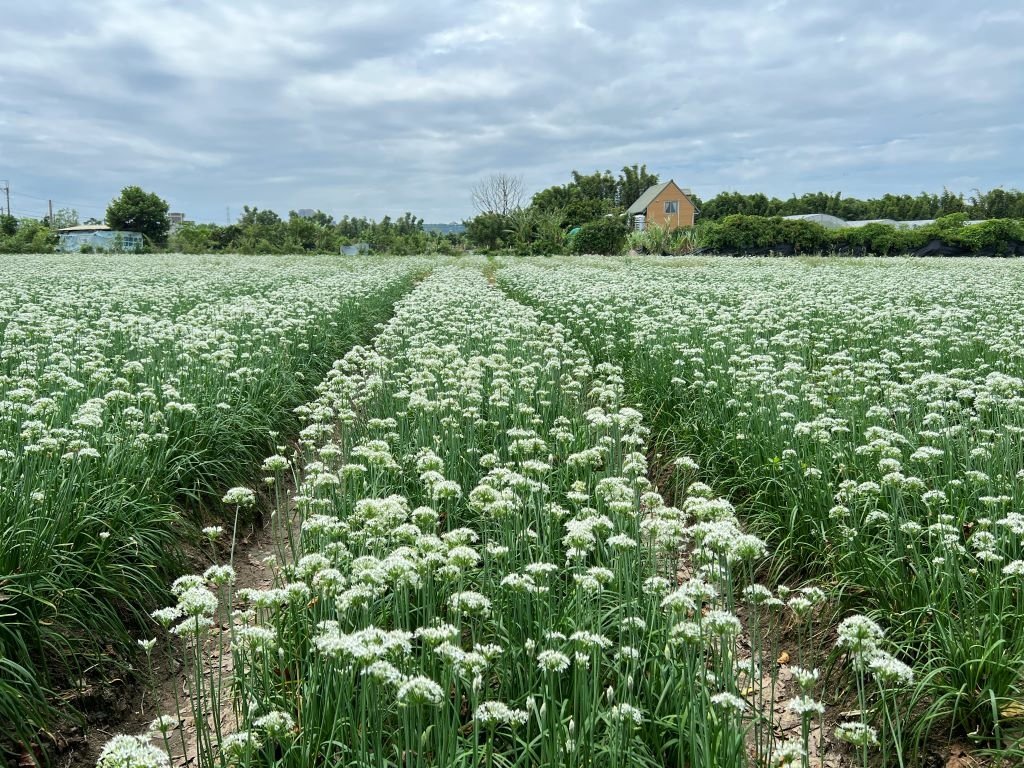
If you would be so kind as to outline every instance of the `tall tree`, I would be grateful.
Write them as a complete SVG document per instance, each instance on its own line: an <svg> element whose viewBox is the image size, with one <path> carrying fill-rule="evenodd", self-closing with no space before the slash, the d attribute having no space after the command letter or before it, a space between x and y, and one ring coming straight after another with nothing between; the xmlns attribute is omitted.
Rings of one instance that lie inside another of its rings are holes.
<svg viewBox="0 0 1024 768"><path fill-rule="evenodd" d="M532 199L532 206L543 212L561 211L563 215L563 226L574 227L612 213L620 213L634 203L645 190L659 182L658 176L647 171L646 165L624 166L617 178L608 170L585 174L573 169L571 181L561 186L554 186L537 192Z"/></svg>
<svg viewBox="0 0 1024 768"><path fill-rule="evenodd" d="M619 205L626 208L630 206L650 187L659 183L659 176L648 172L645 165L635 165L623 167L618 180L617 193Z"/></svg>
<svg viewBox="0 0 1024 768"><path fill-rule="evenodd" d="M505 216L522 207L524 199L524 186L522 177L503 173L495 173L479 181L471 188L471 198L474 207L478 214L492 213Z"/></svg>
<svg viewBox="0 0 1024 768"><path fill-rule="evenodd" d="M242 213L237 223L244 227L255 226L275 226L282 223L282 219L275 211L267 209L261 211L258 207L250 207L244 204Z"/></svg>
<svg viewBox="0 0 1024 768"><path fill-rule="evenodd" d="M107 223L112 229L139 232L152 244L161 246L166 243L170 225L168 214L169 204L154 193L148 193L137 186L128 186L123 189L120 196L110 203L106 212Z"/></svg>
<svg viewBox="0 0 1024 768"><path fill-rule="evenodd" d="M584 199L605 201L609 206L615 206L617 195L617 180L609 170L602 172L596 171L592 174L584 175L573 169L571 185L576 187Z"/></svg>

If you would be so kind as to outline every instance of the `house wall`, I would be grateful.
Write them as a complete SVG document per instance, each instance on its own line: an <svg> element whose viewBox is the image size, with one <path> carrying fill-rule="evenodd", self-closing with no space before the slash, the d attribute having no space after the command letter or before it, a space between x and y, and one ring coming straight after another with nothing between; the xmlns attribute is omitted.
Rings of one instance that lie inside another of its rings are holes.
<svg viewBox="0 0 1024 768"><path fill-rule="evenodd" d="M679 187L673 182L654 199L646 210L645 226L655 225L672 228L688 226L693 226L695 219L695 208ZM665 203L671 201L678 201L678 213L665 214Z"/></svg>
<svg viewBox="0 0 1024 768"><path fill-rule="evenodd" d="M88 246L97 251L124 252L138 251L143 245L143 239L141 234L134 232L102 231L82 231L84 232L61 233L59 237L58 250L64 252L79 252L84 246Z"/></svg>

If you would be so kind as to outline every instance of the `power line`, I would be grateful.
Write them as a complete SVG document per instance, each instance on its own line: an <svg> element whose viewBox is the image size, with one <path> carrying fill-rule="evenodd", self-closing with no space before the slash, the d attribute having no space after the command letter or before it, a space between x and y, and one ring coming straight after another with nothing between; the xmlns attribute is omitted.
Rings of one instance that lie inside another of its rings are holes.
<svg viewBox="0 0 1024 768"><path fill-rule="evenodd" d="M16 196L24 197L37 200L45 200L48 198L44 198L19 191L15 193L15 197Z"/></svg>
<svg viewBox="0 0 1024 768"><path fill-rule="evenodd" d="M53 220L53 203L76 207L77 212L91 213L96 212L104 212L106 209L104 205L77 203L65 200L56 200L31 194L20 191L12 192L9 180L0 180L0 190L7 205L0 207L0 212L4 212L8 215L23 218L44 219ZM23 201L37 201L41 203L46 203L46 208L42 213L38 213L34 210L26 210L35 207L28 203L25 208L19 207L18 211L12 208L11 200L12 196Z"/></svg>
<svg viewBox="0 0 1024 768"><path fill-rule="evenodd" d="M106 206L102 204L88 203L78 203L71 201L37 196L18 191L10 193L17 197L25 198L42 202L51 202L67 206L71 206L91 210L105 210Z"/></svg>
<svg viewBox="0 0 1024 768"><path fill-rule="evenodd" d="M44 197L33 195L18 191L20 192L12 193L15 195L45 202L52 199L57 202L67 205L76 205L86 207L106 207L102 204L88 203L82 203L59 199Z"/></svg>

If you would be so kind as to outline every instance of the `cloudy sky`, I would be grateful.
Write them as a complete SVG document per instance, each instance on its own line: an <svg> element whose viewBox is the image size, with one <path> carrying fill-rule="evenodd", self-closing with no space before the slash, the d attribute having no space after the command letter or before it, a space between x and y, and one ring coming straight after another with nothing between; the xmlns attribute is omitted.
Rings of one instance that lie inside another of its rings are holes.
<svg viewBox="0 0 1024 768"><path fill-rule="evenodd" d="M126 184L140 184L197 220L222 222L248 204L280 211L304 207L375 217L411 210L429 221L455 221L471 214L469 187L492 171L522 175L530 191L567 181L571 170L617 169L638 162L706 198L724 189L783 195L822 190L858 195L1024 186L1024 5L1018 0L873 0L814 2L707 0L629 2L462 0L339 2L332 0L39 0L4 4L0 25L0 179L9 179L15 214L40 215L48 199L93 216Z"/></svg>

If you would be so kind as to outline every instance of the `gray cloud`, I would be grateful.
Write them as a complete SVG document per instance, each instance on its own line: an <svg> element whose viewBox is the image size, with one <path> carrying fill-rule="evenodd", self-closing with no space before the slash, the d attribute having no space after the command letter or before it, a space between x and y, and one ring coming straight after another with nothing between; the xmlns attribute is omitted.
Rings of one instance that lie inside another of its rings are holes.
<svg viewBox="0 0 1024 768"><path fill-rule="evenodd" d="M200 220L223 220L225 208L253 204L285 212L300 206L374 217L411 210L432 221L469 215L468 187L481 175L499 170L524 175L529 189L565 182L571 170L591 171L640 162L706 197L726 188L785 195L820 189L858 195L1022 184L1024 129L1024 11L1015 0L993 0L974 10L948 0L923 4L874 0L823 4L710 0L688 3L446 1L427 4L301 0L290 2L70 0L55 7L10 7L0 30L0 178L11 178L15 212L40 214L48 196L95 216L124 184L139 183Z"/></svg>

